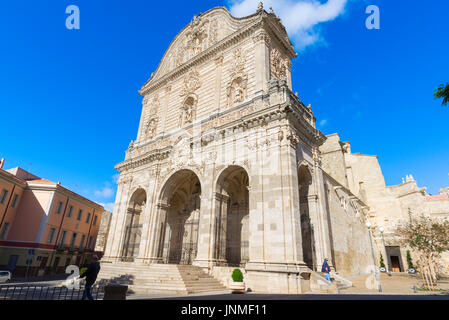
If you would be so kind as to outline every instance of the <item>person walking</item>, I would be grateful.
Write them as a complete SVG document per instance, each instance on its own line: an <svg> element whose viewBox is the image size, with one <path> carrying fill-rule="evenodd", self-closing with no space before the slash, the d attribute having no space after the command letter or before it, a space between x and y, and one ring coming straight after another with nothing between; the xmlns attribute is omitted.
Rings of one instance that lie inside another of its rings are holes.
<svg viewBox="0 0 449 320"><path fill-rule="evenodd" d="M331 282L330 273L330 268L328 264L328 260L329 259L325 258L322 266L321 272L324 272L326 275L326 280L329 282Z"/></svg>
<svg viewBox="0 0 449 320"><path fill-rule="evenodd" d="M100 270L100 264L98 260L99 260L97 255L93 255L92 259L92 263L88 266L87 270L79 277L82 278L86 278L86 282L85 287L82 298L83 301L86 297L90 300L94 300L91 293L91 289L97 278L97 276Z"/></svg>

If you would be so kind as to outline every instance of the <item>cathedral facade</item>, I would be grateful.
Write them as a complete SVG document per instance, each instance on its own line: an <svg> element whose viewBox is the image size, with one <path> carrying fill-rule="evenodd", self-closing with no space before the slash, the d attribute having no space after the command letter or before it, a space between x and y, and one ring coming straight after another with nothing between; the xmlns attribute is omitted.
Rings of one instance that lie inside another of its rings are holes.
<svg viewBox="0 0 449 320"><path fill-rule="evenodd" d="M372 262L368 230L365 226L368 206L337 178L323 171L320 147L327 139L315 126L315 118L310 106L304 105L292 90L291 62L297 55L279 18L260 7L253 15L243 18L233 18L225 8L219 7L195 17L172 41L156 70L139 91L143 97L141 117L136 141L131 141L124 160L115 167L120 173L116 199L103 261L117 263L125 262L138 265L173 264L198 266L218 277L223 273L227 278L234 267L244 270L246 285L256 292L298 293L307 291L311 274L320 269L324 258L328 258L332 267L341 274L362 274Z"/></svg>

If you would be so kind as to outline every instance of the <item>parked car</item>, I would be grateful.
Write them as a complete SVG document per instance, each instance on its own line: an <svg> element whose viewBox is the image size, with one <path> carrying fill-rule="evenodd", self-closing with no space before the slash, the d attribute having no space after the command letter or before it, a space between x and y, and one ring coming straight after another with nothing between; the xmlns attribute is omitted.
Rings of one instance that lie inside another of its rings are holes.
<svg viewBox="0 0 449 320"><path fill-rule="evenodd" d="M0 271L0 283L10 282L11 280L11 272L9 271Z"/></svg>

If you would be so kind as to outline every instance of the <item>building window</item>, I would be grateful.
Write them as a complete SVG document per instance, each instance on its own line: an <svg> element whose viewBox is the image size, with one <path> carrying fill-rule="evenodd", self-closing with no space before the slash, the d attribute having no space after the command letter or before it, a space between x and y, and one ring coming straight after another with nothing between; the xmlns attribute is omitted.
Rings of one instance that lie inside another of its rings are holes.
<svg viewBox="0 0 449 320"><path fill-rule="evenodd" d="M7 236L8 231L9 231L10 224L11 223L8 222L4 223L4 224L0 234L0 238L1 240L5 240Z"/></svg>
<svg viewBox="0 0 449 320"><path fill-rule="evenodd" d="M18 201L19 195L17 194L15 194L13 200L11 207L14 208L16 207Z"/></svg>
<svg viewBox="0 0 449 320"><path fill-rule="evenodd" d="M94 218L93 225L96 226L97 220L97 215L95 215Z"/></svg>
<svg viewBox="0 0 449 320"><path fill-rule="evenodd" d="M84 246L84 242L85 242L86 235L83 234L81 239L80 246L81 250Z"/></svg>
<svg viewBox="0 0 449 320"><path fill-rule="evenodd" d="M94 249L92 248L93 244L93 236L90 236L89 238L88 247L90 249Z"/></svg>
<svg viewBox="0 0 449 320"><path fill-rule="evenodd" d="M54 237L56 230L56 228L51 228L49 233L48 242L49 243L53 243Z"/></svg>
<svg viewBox="0 0 449 320"><path fill-rule="evenodd" d="M82 216L83 211L81 208L78 213L78 215L77 220L80 221Z"/></svg>
<svg viewBox="0 0 449 320"><path fill-rule="evenodd" d="M91 215L90 211L87 216L86 223L89 223Z"/></svg>
<svg viewBox="0 0 449 320"><path fill-rule="evenodd" d="M69 219L72 215L73 207L72 204L69 208L68 214L67 216Z"/></svg>
<svg viewBox="0 0 449 320"><path fill-rule="evenodd" d="M0 204L4 204L4 203L6 200L7 196L9 192L8 190L4 189L3 189L0 199Z"/></svg>
<svg viewBox="0 0 449 320"><path fill-rule="evenodd" d="M75 247L77 235L78 234L74 232L72 238L70 246L73 248L74 247Z"/></svg>
<svg viewBox="0 0 449 320"><path fill-rule="evenodd" d="M64 230L62 234L61 240L59 245L62 247L64 246L66 234L67 232Z"/></svg>
<svg viewBox="0 0 449 320"><path fill-rule="evenodd" d="M61 213L63 202L61 201L59 201L56 213L59 214Z"/></svg>

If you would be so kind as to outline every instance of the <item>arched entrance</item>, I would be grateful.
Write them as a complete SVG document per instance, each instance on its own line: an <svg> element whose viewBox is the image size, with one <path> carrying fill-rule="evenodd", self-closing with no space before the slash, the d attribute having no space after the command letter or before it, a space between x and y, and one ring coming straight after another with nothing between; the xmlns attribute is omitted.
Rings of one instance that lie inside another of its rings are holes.
<svg viewBox="0 0 449 320"><path fill-rule="evenodd" d="M228 166L220 175L217 181L215 199L215 227L215 259L222 263L232 266L244 266L249 259L249 203L248 182L249 180L247 172L241 167L237 166Z"/></svg>
<svg viewBox="0 0 449 320"><path fill-rule="evenodd" d="M159 255L164 263L179 264L192 264L197 253L200 211L200 205L201 185L198 177L193 171L185 169L177 172L171 176L164 186L161 193L160 208L159 213L162 217L161 235L159 245Z"/></svg>
<svg viewBox="0 0 449 320"><path fill-rule="evenodd" d="M309 200L311 188L312 181L312 177L310 171L306 165L300 165L298 172L298 184L300 204L301 229L302 241L303 259L305 263L309 268L313 269L314 263L314 255L313 228L311 222L309 211Z"/></svg>
<svg viewBox="0 0 449 320"><path fill-rule="evenodd" d="M141 237L142 226L143 212L145 207L146 197L146 192L142 189L137 189L132 195L128 205L125 221L125 233L124 240L122 250L122 261L133 261L138 256Z"/></svg>

